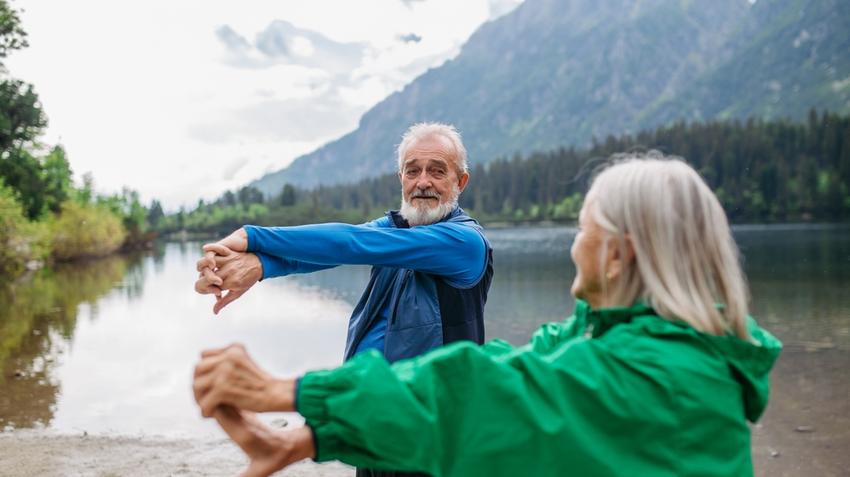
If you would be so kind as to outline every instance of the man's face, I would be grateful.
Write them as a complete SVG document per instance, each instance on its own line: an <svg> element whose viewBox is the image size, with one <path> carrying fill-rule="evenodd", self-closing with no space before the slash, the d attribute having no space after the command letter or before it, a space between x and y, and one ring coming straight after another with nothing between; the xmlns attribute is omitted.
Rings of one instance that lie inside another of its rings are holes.
<svg viewBox="0 0 850 477"><path fill-rule="evenodd" d="M465 187L468 180L468 173L458 175L456 154L452 145L447 138L435 135L416 140L408 150L403 160L402 169L399 174L402 186L403 201L418 213L428 215L431 223L442 218L445 214L435 218L429 212L441 207L445 208L456 201L458 195ZM414 225L421 225L424 221L405 217Z"/></svg>

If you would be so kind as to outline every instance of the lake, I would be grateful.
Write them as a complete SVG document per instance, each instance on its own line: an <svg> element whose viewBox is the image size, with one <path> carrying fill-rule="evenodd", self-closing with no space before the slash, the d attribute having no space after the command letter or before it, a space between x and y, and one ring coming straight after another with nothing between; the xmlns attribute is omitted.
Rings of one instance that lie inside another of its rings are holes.
<svg viewBox="0 0 850 477"><path fill-rule="evenodd" d="M312 274L263 281L217 316L212 315L213 297L194 294L195 263L200 253L200 243L164 243L150 253L45 269L0 287L0 429L6 434L28 429L56 434L129 435L198 438L221 435L214 424L200 417L191 395L191 375L201 350L241 341L264 368L278 375L296 375L308 370L340 364L348 316L369 277L368 267L344 267ZM753 296L752 311L761 324L783 340L785 348L773 374L771 404L763 420L754 427L754 453L760 473L780 475L829 474L835 469L850 468L846 450L850 448L850 231L847 225L736 226L735 235L741 249ZM576 230L568 227L499 229L487 231L495 250L495 275L486 309L487 335L522 344L541 323L568 317L574 303L567 293L574 274L568 251Z"/></svg>

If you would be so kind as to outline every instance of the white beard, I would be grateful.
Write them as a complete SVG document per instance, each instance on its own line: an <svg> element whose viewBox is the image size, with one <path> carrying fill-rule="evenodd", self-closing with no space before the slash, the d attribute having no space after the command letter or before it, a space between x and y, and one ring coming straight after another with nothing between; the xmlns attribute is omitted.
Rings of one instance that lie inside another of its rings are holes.
<svg viewBox="0 0 850 477"><path fill-rule="evenodd" d="M426 225L438 222L452 211L458 206L458 200L460 193L458 186L454 184L451 192L452 196L451 200L444 202L432 207L425 205L418 207L410 203L402 192L402 201L399 213L407 221L410 226Z"/></svg>

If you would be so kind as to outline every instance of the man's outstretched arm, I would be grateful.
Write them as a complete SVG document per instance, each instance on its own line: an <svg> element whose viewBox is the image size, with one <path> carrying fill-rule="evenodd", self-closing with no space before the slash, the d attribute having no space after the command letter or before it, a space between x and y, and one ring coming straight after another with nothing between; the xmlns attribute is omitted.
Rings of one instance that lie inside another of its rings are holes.
<svg viewBox="0 0 850 477"><path fill-rule="evenodd" d="M443 276L456 286L465 287L474 285L484 273L487 249L482 233L471 227L453 223L441 223L404 229L334 223L290 227L266 227L244 226L246 250L318 265L332 266L346 264L356 264L402 268L407 268Z"/></svg>

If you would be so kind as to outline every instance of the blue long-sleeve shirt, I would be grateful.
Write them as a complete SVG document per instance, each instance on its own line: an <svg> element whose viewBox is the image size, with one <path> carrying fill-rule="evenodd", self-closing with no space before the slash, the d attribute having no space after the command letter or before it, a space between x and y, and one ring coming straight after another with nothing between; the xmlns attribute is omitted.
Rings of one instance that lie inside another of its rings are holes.
<svg viewBox="0 0 850 477"><path fill-rule="evenodd" d="M473 286L480 280L486 270L487 246L481 234L473 228L456 223L444 222L410 228L396 228L386 216L363 225L352 225L337 223L317 224L292 227L267 227L245 226L248 238L248 251L257 254L263 266L263 278L282 276L297 273L307 273L346 264L356 264L409 269L441 276L452 287L465 288ZM390 310L386 304L380 311L378 318L358 346L356 352L372 348L384 352L384 339Z"/></svg>
<svg viewBox="0 0 850 477"><path fill-rule="evenodd" d="M475 284L483 274L486 262L486 245L480 233L469 227L449 222L409 228L394 228L388 219L382 218L362 225L353 225L338 223L317 224L289 227L274 227L244 226L248 239L248 251L257 254L263 266L263 278L282 276L298 273L308 273L345 264L356 264L410 269L441 276L454 287L466 288Z"/></svg>

